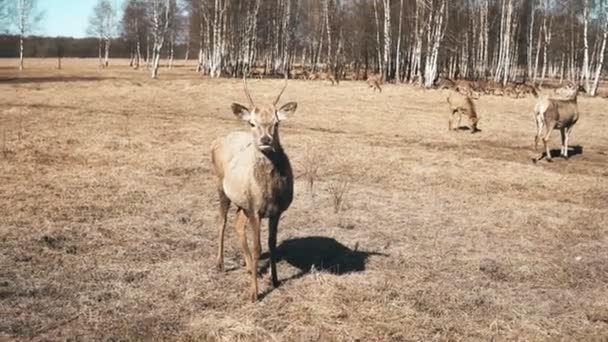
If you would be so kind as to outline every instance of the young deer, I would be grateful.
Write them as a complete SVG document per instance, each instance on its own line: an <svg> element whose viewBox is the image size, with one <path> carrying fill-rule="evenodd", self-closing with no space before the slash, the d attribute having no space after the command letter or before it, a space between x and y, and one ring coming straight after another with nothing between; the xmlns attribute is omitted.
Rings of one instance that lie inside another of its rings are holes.
<svg viewBox="0 0 608 342"><path fill-rule="evenodd" d="M232 111L239 118L247 122L251 128L250 132L235 132L213 142L211 153L213 165L218 178L218 190L220 201L219 246L217 258L217 266L219 270L224 270L223 251L227 214L231 203L236 204L237 210L235 227L240 240L247 268L251 275L250 299L257 302L257 268L261 250L260 235L261 221L264 217L269 219L269 230L268 243L270 255L270 268L273 287L278 287L278 279L276 269L276 247L278 226L281 214L290 206L293 198L293 176L290 162L280 143L279 134L279 123L297 110L297 103L291 101L279 108L276 107L287 85L287 78L285 78L285 84L273 103L264 107L257 107L253 101L244 78L244 90L249 102L249 108L236 103L232 103ZM247 220L253 234L253 254L249 251L246 235Z"/></svg>

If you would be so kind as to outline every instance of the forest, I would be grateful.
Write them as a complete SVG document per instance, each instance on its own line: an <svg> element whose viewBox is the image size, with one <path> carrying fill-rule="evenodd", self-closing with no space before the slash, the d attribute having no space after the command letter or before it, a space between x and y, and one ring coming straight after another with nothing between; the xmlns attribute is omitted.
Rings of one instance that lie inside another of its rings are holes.
<svg viewBox="0 0 608 342"><path fill-rule="evenodd" d="M156 78L160 59L167 59L170 67L175 59L197 59L198 71L212 77L229 76L239 77L244 74L276 75L288 72L294 77L306 77L317 72L331 73L338 79L365 79L371 73L382 75L384 80L416 83L425 87L433 87L440 76L452 79L491 80L505 84L510 81L540 84L547 78L582 82L589 93L595 93L602 74L608 34L608 3L604 0L129 0L120 8L114 8L111 1L99 0L89 19L89 34L97 39L37 38L26 48L26 55L44 56L99 57L101 67L108 65L110 57L130 57L132 67L146 66ZM19 36L3 36L0 40L0 54L5 57L17 55Z"/></svg>

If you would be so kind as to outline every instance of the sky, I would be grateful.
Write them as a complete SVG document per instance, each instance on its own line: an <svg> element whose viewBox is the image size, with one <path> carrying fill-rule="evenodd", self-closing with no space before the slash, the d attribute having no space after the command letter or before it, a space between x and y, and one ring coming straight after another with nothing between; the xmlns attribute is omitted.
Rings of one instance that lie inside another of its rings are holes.
<svg viewBox="0 0 608 342"><path fill-rule="evenodd" d="M94 7L98 0L38 0L38 8L44 12L44 16L35 33L36 35L51 36L61 36L84 37L88 36L86 32L88 24L88 20L92 12ZM118 13L122 7L124 0L110 0L118 9Z"/></svg>

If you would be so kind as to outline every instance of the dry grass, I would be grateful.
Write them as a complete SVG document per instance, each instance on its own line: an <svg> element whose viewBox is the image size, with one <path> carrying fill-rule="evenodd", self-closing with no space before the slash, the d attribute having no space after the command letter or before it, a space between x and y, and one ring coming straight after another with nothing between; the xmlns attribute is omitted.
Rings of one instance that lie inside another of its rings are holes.
<svg viewBox="0 0 608 342"><path fill-rule="evenodd" d="M608 116L605 99L580 98L582 117L570 140L583 151L569 160L532 165L534 124L531 114L534 99L483 97L477 102L482 133L447 133L447 106L443 93L387 84L382 94L372 92L364 82L345 82L333 87L316 82L292 81L282 100L299 102L298 113L282 126L282 141L293 162L297 179L295 200L280 224L279 241L282 260L277 267L283 285L273 290L263 282L264 298L255 305L245 301L249 277L241 266L240 252L234 231L228 229L225 274L215 272L217 200L209 160L209 142L218 136L245 126L233 118L228 107L232 101L246 102L239 80L211 80L198 77L191 66L161 71L159 81L148 80L146 72L127 69L125 61L114 61L111 69L98 71L95 60L64 60L64 71L53 71L55 61L28 60L23 75L7 67L13 60L0 60L0 133L6 132L0 157L0 339L38 340L126 340L157 339L229 341L328 341L608 340L608 134ZM327 157L315 175L315 201L310 201L305 166L307 143ZM249 86L259 102L275 97L281 80L252 80ZM337 214L332 207L331 184L343 176L349 179L347 202ZM552 146L558 149L558 134L553 134Z"/></svg>

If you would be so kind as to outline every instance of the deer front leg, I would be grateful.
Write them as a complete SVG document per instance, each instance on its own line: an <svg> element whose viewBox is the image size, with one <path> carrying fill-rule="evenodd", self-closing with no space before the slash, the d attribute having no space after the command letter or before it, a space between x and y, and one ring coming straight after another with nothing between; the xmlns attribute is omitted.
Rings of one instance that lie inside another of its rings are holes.
<svg viewBox="0 0 608 342"><path fill-rule="evenodd" d="M256 302L258 289L257 278L258 261L261 253L260 234L261 219L257 213L250 213L249 220L253 236L253 248L254 250L251 256L251 262L250 266L251 276L251 283L250 298L252 302Z"/></svg>
<svg viewBox="0 0 608 342"><path fill-rule="evenodd" d="M268 242L270 257L270 263L271 279L273 287L278 287L279 283L276 268L277 255L276 246L277 240L278 224L280 219L280 215L269 217L269 231Z"/></svg>
<svg viewBox="0 0 608 342"><path fill-rule="evenodd" d="M219 191L220 203L219 224L218 229L219 237L219 241L218 252L216 262L216 266L219 271L224 271L224 236L227 220L227 216L231 201L225 194L221 187Z"/></svg>
<svg viewBox="0 0 608 342"><path fill-rule="evenodd" d="M235 226L241 245L242 253L243 251L243 256L245 260L246 268L249 271L251 271L252 260L252 256L248 246L247 240L246 223L247 222L245 213L241 208L237 212Z"/></svg>

